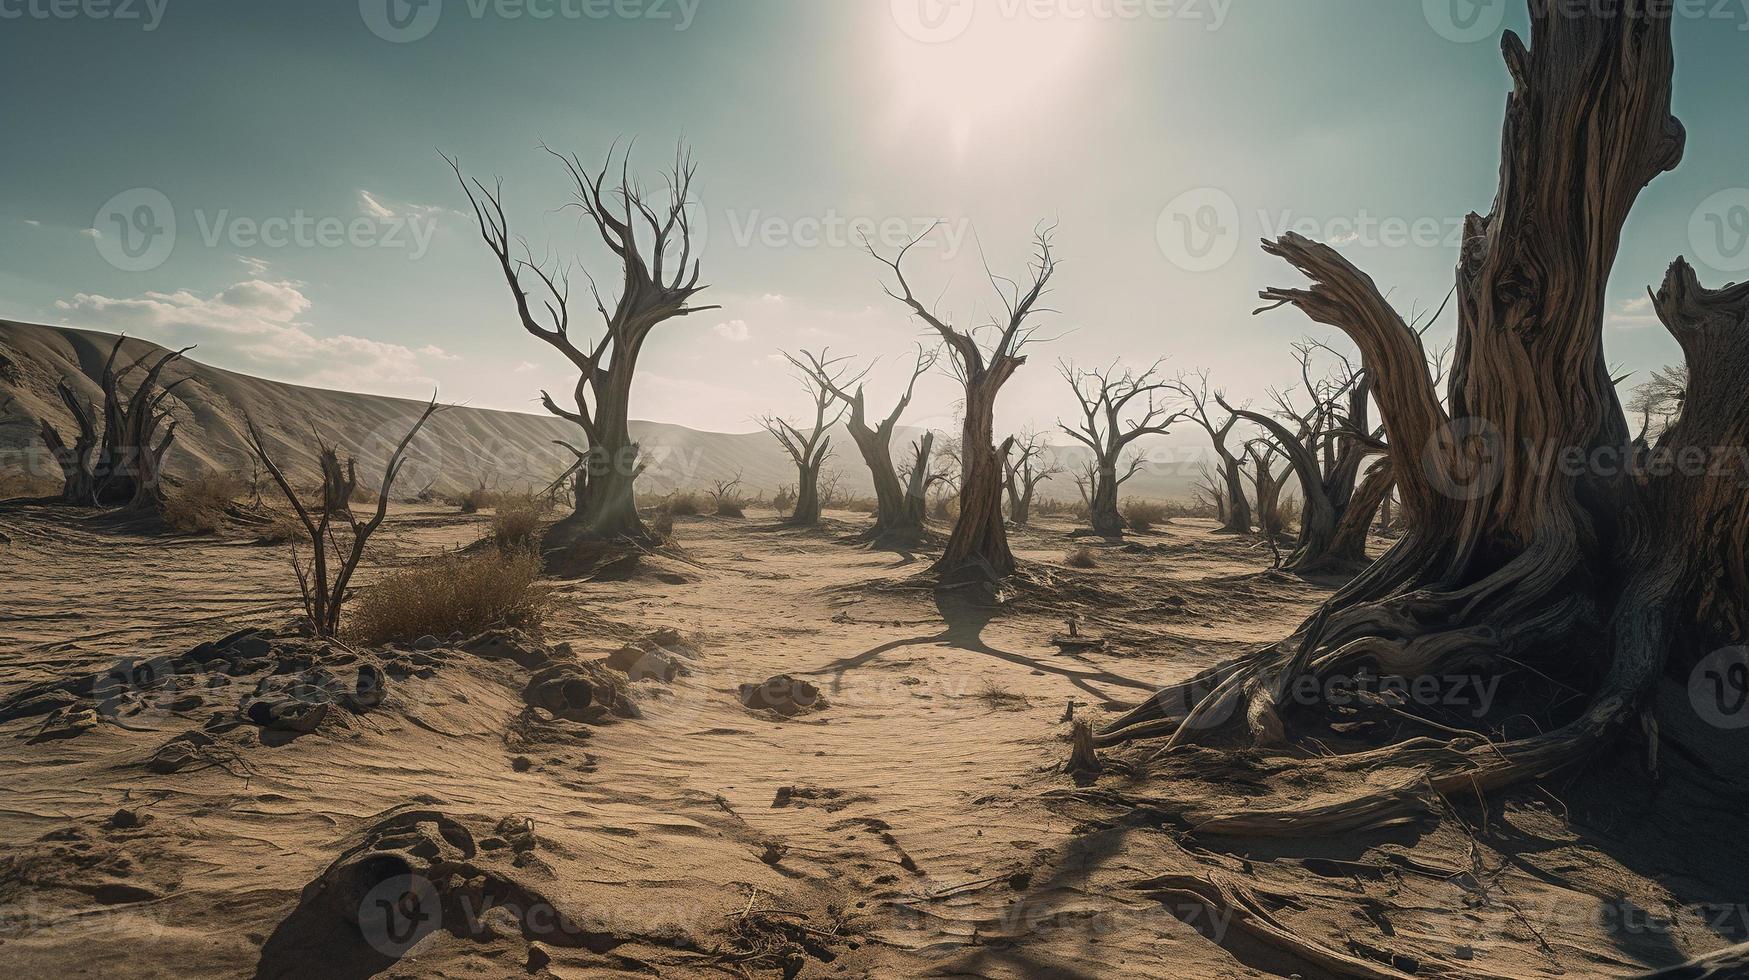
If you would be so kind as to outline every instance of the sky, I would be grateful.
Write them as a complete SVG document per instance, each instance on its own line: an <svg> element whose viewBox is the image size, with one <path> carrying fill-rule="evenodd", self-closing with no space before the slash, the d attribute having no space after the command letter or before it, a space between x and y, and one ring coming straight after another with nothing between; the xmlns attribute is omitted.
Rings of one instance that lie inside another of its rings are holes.
<svg viewBox="0 0 1749 980"><path fill-rule="evenodd" d="M570 185L541 142L594 162L632 141L632 170L654 185L683 140L696 161L706 311L658 327L642 354L632 415L712 431L753 432L762 413L801 414L809 405L779 351L823 348L873 364L871 402L893 399L922 327L881 291L883 268L863 250L863 233L885 252L934 225L907 261L912 286L958 324L987 318L995 299L984 271L1023 276L1035 227L1053 225L1060 264L1037 346L1001 396L998 428L1049 427L1075 409L1057 362L1207 370L1231 398L1264 403L1267 388L1298 380L1288 344L1304 336L1341 339L1291 309L1253 317L1259 288L1298 284L1298 275L1256 245L1290 227L1334 244L1377 280L1403 312L1437 308L1451 286L1461 216L1491 205L1507 79L1498 50L1501 32L1527 20L1521 0L68 0L0 1L0 317L125 332L170 345L198 344L196 360L277 380L538 412L538 389L567 393L575 381L561 355L520 330L506 288L440 151L480 178L502 177L511 225L537 256L579 265L609 284L618 272L568 201ZM1606 345L1612 365L1640 374L1677 356L1644 297L1674 256L1686 253L1713 286L1749 271L1749 100L1740 98L1749 51L1749 0L1677 0L1676 111L1689 131L1685 163L1641 194L1611 283ZM958 392L949 376L926 377L907 422L950 428ZM1449 311L1429 336L1454 330ZM1165 441L1196 442L1183 427Z"/></svg>

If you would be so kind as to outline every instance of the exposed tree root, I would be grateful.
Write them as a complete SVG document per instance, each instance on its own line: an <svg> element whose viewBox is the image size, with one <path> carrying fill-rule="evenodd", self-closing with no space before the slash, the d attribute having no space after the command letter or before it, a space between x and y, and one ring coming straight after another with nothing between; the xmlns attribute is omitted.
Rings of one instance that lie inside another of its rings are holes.
<svg viewBox="0 0 1749 980"><path fill-rule="evenodd" d="M1440 975L1418 971L1415 961L1399 957L1397 964L1387 964L1350 955L1298 934L1275 917L1258 896L1226 875L1214 871L1206 875L1164 874L1135 883L1132 888L1168 904L1187 900L1199 903L1209 910L1213 919L1224 922L1253 939L1304 960L1308 963L1340 976L1379 980L1405 980L1412 975Z"/></svg>

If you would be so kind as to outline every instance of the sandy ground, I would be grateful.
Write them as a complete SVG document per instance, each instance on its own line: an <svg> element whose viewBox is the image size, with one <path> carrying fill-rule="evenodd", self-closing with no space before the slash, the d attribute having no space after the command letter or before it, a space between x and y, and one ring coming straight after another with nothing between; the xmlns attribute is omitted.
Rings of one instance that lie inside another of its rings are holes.
<svg viewBox="0 0 1749 980"><path fill-rule="evenodd" d="M581 724L521 722L527 668L447 648L431 652L429 676L396 680L384 705L281 744L238 738L218 764L161 775L146 768L159 745L202 724L206 709L161 708L67 738L41 739L40 719L0 725L0 962L42 976L286 977L607 975L1213 977L1327 975L1163 883L1163 873L1242 877L1263 898L1263 917L1379 965L1379 976L1620 976L1748 937L1741 896L1719 863L1744 857L1740 838L1679 859L1628 842L1683 832L1732 808L1693 802L1677 817L1653 817L1637 798L1576 799L1557 786L1514 801L1460 801L1439 821L1330 842L1199 841L1143 814L1078 795L1056 767L1067 756L1067 716L1115 712L1216 659L1290 631L1328 589L1267 571L1267 554L1189 520L1123 545L1096 544L1097 568L1065 567L1065 523L1018 533L1017 554L1049 572L1061 587L998 613L938 600L909 581L927 558L856 549L832 540L865 518L835 513L825 528L797 533L754 510L746 520L682 519L676 533L686 557L657 557L628 582L561 582L542 640L597 657L665 627L697 642L688 676L631 684L640 717ZM56 512L0 512L5 598L0 608L0 694L128 656L177 653L246 625L280 625L292 614L283 550L212 539L145 539L77 526ZM394 959L360 947L359 929L311 904L312 882L397 808L478 879L514 883L575 929L536 931L512 921L430 933ZM387 564L476 540L484 520L428 508L399 508L385 532ZM817 683L828 706L790 719L742 706L737 687L781 672ZM1109 641L1104 651L1064 657L1048 641L1070 611ZM1112 774L1095 788L1122 790L1131 780ZM806 954L760 956L775 942Z"/></svg>

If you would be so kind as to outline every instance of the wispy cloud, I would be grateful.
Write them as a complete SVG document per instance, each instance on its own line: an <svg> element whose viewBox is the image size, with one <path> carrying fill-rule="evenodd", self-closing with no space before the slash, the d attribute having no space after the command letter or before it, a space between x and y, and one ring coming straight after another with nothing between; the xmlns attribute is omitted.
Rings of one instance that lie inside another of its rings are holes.
<svg viewBox="0 0 1749 980"><path fill-rule="evenodd" d="M425 375L424 361L453 360L454 356L433 345L418 349L349 335L317 336L302 318L313 305L299 282L250 279L208 295L189 290L147 292L130 298L83 293L54 304L64 323L131 334L167 344L201 343L206 358L220 362L244 360L255 370L267 372L284 379L317 386L422 392L434 382Z"/></svg>
<svg viewBox="0 0 1749 980"><path fill-rule="evenodd" d="M714 328L715 333L733 342L744 342L748 340L750 335L746 321L738 319L717 323Z"/></svg>

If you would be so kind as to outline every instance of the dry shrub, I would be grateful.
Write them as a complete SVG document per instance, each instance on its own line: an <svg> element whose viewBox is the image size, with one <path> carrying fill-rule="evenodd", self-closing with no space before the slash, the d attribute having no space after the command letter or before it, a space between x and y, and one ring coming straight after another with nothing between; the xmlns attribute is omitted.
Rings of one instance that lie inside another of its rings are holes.
<svg viewBox="0 0 1749 980"><path fill-rule="evenodd" d="M744 517L745 505L740 497L724 495L716 500L715 516L738 518Z"/></svg>
<svg viewBox="0 0 1749 980"><path fill-rule="evenodd" d="M1175 514L1172 507L1162 502L1135 498L1130 498L1123 502L1122 515L1130 527L1138 531L1147 531L1158 525L1164 524Z"/></svg>
<svg viewBox="0 0 1749 980"><path fill-rule="evenodd" d="M532 495L504 495L498 500L491 524L493 540L501 551L534 549L540 523L549 508L547 501Z"/></svg>
<svg viewBox="0 0 1749 980"><path fill-rule="evenodd" d="M878 512L878 501L871 497L853 497L846 500L840 505L843 509L854 513L865 514L874 514Z"/></svg>
<svg viewBox="0 0 1749 980"><path fill-rule="evenodd" d="M960 509L960 503L957 495L945 495L934 498L930 505L929 512L929 518L941 521L952 521L957 519Z"/></svg>
<svg viewBox="0 0 1749 980"><path fill-rule="evenodd" d="M532 628L541 624L551 591L539 582L542 564L537 552L488 550L469 555L446 554L386 574L357 597L351 612L349 630L352 640L367 645L412 641L427 635L443 637L457 631L470 636L494 627Z"/></svg>
<svg viewBox="0 0 1749 980"><path fill-rule="evenodd" d="M1289 528L1298 528L1301 520L1302 502L1299 497L1284 497L1278 504L1278 514L1284 531Z"/></svg>
<svg viewBox="0 0 1749 980"><path fill-rule="evenodd" d="M261 544L283 544L296 539L304 533L304 528L294 514L276 510L269 510L267 522L255 527L256 541Z"/></svg>
<svg viewBox="0 0 1749 980"><path fill-rule="evenodd" d="M781 514L792 512L797 502L797 492L794 486L784 486L777 491L772 500L772 508Z"/></svg>
<svg viewBox="0 0 1749 980"><path fill-rule="evenodd" d="M692 491L674 491L662 505L672 517L689 516L697 516L703 513L703 502L700 495Z"/></svg>
<svg viewBox="0 0 1749 980"><path fill-rule="evenodd" d="M1088 545L1081 545L1065 553L1064 562L1070 567L1086 569L1095 567L1097 563L1093 550Z"/></svg>
<svg viewBox="0 0 1749 980"><path fill-rule="evenodd" d="M655 511L650 525L652 530L665 539L671 539L674 532L674 517L665 507L658 507Z"/></svg>
<svg viewBox="0 0 1749 980"><path fill-rule="evenodd" d="M174 530L186 533L212 533L224 525L226 511L246 489L242 480L233 473L218 471L204 474L167 493L161 512L166 524Z"/></svg>
<svg viewBox="0 0 1749 980"><path fill-rule="evenodd" d="M475 513L481 510L500 506L506 495L498 491L488 489L481 487L462 493L455 501L462 513Z"/></svg>
<svg viewBox="0 0 1749 980"><path fill-rule="evenodd" d="M1088 505L1082 501L1071 501L1053 497L1044 497L1033 500L1031 510L1034 515L1046 517L1065 517L1078 521L1086 521L1091 517Z"/></svg>

